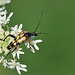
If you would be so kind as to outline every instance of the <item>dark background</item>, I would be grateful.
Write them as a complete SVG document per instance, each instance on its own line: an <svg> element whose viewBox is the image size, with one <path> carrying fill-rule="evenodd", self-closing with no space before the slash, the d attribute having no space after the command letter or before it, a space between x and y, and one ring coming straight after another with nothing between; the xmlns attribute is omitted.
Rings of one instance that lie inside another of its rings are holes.
<svg viewBox="0 0 75 75"><path fill-rule="evenodd" d="M19 60L22 64L26 64L27 66L28 72L26 73L22 71L22 75L75 75L75 0L12 0L12 2L11 3L6 5L6 8L8 12L7 16L9 13L13 11L14 13L13 18L12 16L9 26L15 26L17 23L18 25L22 23L23 24L23 28L21 29L26 30L26 29L30 32L34 31L34 30L36 27L40 18L42 9L44 9L44 12L43 16L42 21L37 31L38 32L47 32L51 34L56 37L59 41L60 42L59 45L58 45L56 40L51 37L47 35L40 35L34 39L42 39L43 41L43 42L38 44L38 45L40 49L38 52L37 50L35 54L33 54L29 49L27 50L26 48L24 44L24 43L19 46L22 47L24 52L25 52L25 55L21 55L21 59ZM15 70L7 69L9 68L4 69L4 68L1 64L0 66L0 75L18 75L17 71Z"/></svg>

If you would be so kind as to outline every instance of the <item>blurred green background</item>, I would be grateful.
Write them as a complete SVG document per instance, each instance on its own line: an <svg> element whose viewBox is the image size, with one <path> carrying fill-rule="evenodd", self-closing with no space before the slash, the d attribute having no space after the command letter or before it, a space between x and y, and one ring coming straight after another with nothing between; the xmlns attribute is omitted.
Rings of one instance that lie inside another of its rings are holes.
<svg viewBox="0 0 75 75"><path fill-rule="evenodd" d="M22 75L75 75L75 0L12 0L12 2L11 3L6 5L6 8L8 12L7 16L9 13L13 11L14 13L13 18L12 16L9 26L15 26L17 23L18 25L22 23L23 24L23 28L21 29L26 30L26 29L30 32L34 31L37 25L41 15L41 10L44 9L44 13L41 24L40 25L37 31L38 32L47 32L51 34L56 37L59 41L60 42L59 45L58 45L56 40L51 37L47 35L40 35L34 39L42 39L43 41L43 42L38 44L38 45L40 49L38 52L37 50L35 54L34 54L29 50L27 50L24 44L24 43L19 46L22 47L24 52L25 52L25 55L21 55L21 59L19 60L22 64L26 64L27 66L28 72L26 73L22 71ZM4 69L4 68L1 64L0 66L0 75L18 75L17 71L15 70L7 69L9 68Z"/></svg>

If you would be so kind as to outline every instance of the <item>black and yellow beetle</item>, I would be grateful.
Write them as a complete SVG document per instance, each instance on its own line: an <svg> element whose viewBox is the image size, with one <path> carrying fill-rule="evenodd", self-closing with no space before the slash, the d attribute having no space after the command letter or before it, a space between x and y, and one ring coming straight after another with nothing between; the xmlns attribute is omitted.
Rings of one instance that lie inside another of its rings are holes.
<svg viewBox="0 0 75 75"><path fill-rule="evenodd" d="M9 36L13 37L14 39L7 47L8 50L13 49L11 48L15 47L14 50L10 51L5 57L4 59L11 53L15 51L19 46L20 44L26 41L28 41L28 42L31 46L30 42L33 38L39 34L47 34L54 38L55 40L56 38L55 37L48 33L41 32L39 33L36 32L37 28L38 28L42 18L43 14L43 10L42 9L42 13L38 24L34 32L28 32L27 29L25 33L24 31L20 32L20 33L16 38L13 34L12 36L11 34L6 37L5 38L3 41L6 41L4 40ZM57 41L58 41L58 40L57 39Z"/></svg>

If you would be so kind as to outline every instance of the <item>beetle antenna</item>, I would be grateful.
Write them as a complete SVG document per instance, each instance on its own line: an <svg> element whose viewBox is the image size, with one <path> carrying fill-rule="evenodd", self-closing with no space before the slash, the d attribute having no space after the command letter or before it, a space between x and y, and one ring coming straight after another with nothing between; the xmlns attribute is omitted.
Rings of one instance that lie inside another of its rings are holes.
<svg viewBox="0 0 75 75"><path fill-rule="evenodd" d="M41 16L38 24L34 32L36 32L36 31L38 28L40 24L43 14L43 9L41 15Z"/></svg>
<svg viewBox="0 0 75 75"><path fill-rule="evenodd" d="M46 34L52 37L57 40L58 45L59 44L59 40L49 33L48 33L41 32L36 34Z"/></svg>

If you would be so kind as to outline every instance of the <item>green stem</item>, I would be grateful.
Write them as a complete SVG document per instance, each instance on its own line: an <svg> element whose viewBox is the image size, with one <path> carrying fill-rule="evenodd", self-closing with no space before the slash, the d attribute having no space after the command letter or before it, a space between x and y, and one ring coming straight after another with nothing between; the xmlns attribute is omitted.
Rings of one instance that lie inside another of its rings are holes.
<svg viewBox="0 0 75 75"><path fill-rule="evenodd" d="M9 28L7 24L7 29L9 32Z"/></svg>

